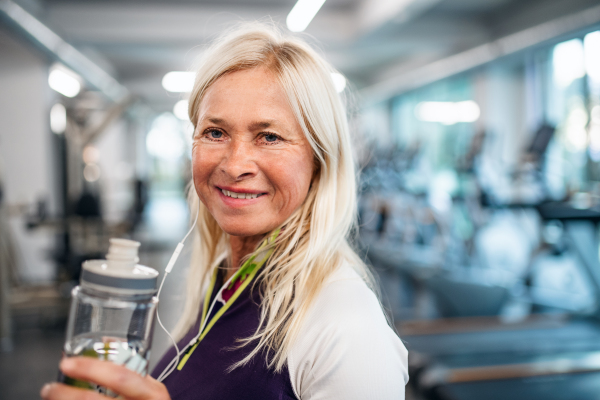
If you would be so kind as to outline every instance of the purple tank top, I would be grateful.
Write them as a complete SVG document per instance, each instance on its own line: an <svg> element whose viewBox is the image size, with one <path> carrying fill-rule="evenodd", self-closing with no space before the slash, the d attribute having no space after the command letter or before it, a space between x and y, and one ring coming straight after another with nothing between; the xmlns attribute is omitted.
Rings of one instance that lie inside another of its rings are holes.
<svg viewBox="0 0 600 400"><path fill-rule="evenodd" d="M267 368L265 355L258 355L249 363L230 372L226 370L236 362L244 358L252 350L250 345L235 349L237 338L244 338L254 333L258 326L260 311L259 307L260 299L258 292L258 284L253 291L251 283L243 291L234 303L218 320L191 355L180 372L177 368L163 382L166 386L172 400L227 400L231 399L260 400L286 400L297 399L293 391L287 366L279 374ZM175 349L171 348L153 370L152 375L155 379L175 356ZM178 344L183 348L198 332L200 320ZM222 284L222 279L219 275L211 299L211 303Z"/></svg>

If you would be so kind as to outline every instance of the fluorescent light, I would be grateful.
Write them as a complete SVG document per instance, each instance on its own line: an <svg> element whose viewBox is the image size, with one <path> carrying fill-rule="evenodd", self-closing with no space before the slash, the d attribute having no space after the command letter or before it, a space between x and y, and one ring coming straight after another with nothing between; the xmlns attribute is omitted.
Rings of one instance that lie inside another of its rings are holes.
<svg viewBox="0 0 600 400"><path fill-rule="evenodd" d="M474 122L478 120L480 116L480 109L478 105L473 101L464 101L455 103L455 110L457 114L457 122Z"/></svg>
<svg viewBox="0 0 600 400"><path fill-rule="evenodd" d="M175 105L173 109L173 114L178 118L182 120L187 121L189 120L188 110L189 102L186 100L179 100Z"/></svg>
<svg viewBox="0 0 600 400"><path fill-rule="evenodd" d="M298 0L298 1L287 16L286 22L288 29L294 32L300 32L305 30L326 0Z"/></svg>
<svg viewBox="0 0 600 400"><path fill-rule="evenodd" d="M580 152L585 150L588 145L588 133L585 126L588 124L589 118L583 102L579 101L578 100L572 108L568 115L564 124L564 129L567 149L573 152Z"/></svg>
<svg viewBox="0 0 600 400"><path fill-rule="evenodd" d="M584 45L585 67L587 73L590 79L599 84L600 84L600 31L596 31L588 34L584 37Z"/></svg>
<svg viewBox="0 0 600 400"><path fill-rule="evenodd" d="M65 132L67 123L66 109L63 104L57 103L51 108L50 115L50 126L53 133L57 134L61 134Z"/></svg>
<svg viewBox="0 0 600 400"><path fill-rule="evenodd" d="M342 74L338 73L331 73L331 75L335 88L338 93L340 93L345 89L346 85L346 79Z"/></svg>
<svg viewBox="0 0 600 400"><path fill-rule="evenodd" d="M58 66L53 67L50 73L48 80L49 86L54 90L67 97L71 98L77 95L81 89L81 84L76 74L64 67L56 65Z"/></svg>
<svg viewBox="0 0 600 400"><path fill-rule="evenodd" d="M179 71L173 71L168 73L163 77L162 81L162 85L167 91L172 92L190 92L192 91L195 78L195 73L191 72Z"/></svg>
<svg viewBox="0 0 600 400"><path fill-rule="evenodd" d="M591 118L591 122L594 124L596 124L600 125L600 105L597 105L593 107L590 114Z"/></svg>
<svg viewBox="0 0 600 400"><path fill-rule="evenodd" d="M473 122L479 119L480 113L479 106L473 101L464 101L460 102L420 102L415 109L415 115L419 120L429 122L438 122L447 125L452 125L459 122Z"/></svg>
<svg viewBox="0 0 600 400"><path fill-rule="evenodd" d="M154 128L148 134L146 140L146 146L149 153L158 158L170 160L177 159L182 156L185 150L185 144L179 133L172 130L162 130L159 128Z"/></svg>
<svg viewBox="0 0 600 400"><path fill-rule="evenodd" d="M552 61L554 73L554 80L559 87L566 88L576 79L581 78L585 75L585 69L584 50L582 41L579 39L575 39L563 42L556 45L553 52L553 59Z"/></svg>
<svg viewBox="0 0 600 400"><path fill-rule="evenodd" d="M183 138L183 125L191 125L191 123L184 124L170 112L164 112L155 118L146 137L146 148L149 154L157 158L167 161L177 160L183 155L186 150L186 144Z"/></svg>

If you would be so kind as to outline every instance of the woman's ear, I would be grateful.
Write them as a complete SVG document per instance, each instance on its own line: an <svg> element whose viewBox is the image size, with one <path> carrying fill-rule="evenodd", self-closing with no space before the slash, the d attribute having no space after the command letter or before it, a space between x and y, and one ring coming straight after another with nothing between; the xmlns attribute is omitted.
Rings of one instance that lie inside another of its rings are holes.
<svg viewBox="0 0 600 400"><path fill-rule="evenodd" d="M312 189L313 185L320 177L321 166L320 163L316 157L315 156L315 161L313 169L313 175L312 173L311 181L309 187L309 191Z"/></svg>
<svg viewBox="0 0 600 400"><path fill-rule="evenodd" d="M311 184L312 186L312 182L320 173L321 168L321 164L318 158L315 155L314 160L313 173L311 179Z"/></svg>

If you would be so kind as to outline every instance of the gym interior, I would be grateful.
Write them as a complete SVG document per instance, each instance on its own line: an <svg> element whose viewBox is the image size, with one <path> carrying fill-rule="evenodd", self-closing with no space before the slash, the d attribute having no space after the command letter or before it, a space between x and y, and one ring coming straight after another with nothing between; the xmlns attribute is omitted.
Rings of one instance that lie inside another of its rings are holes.
<svg viewBox="0 0 600 400"><path fill-rule="evenodd" d="M195 61L218 34L241 21L264 21L301 35L337 69L332 78L347 107L359 176L358 228L354 246L376 275L383 306L409 353L409 378L405 399L437 400L522 399L598 399L600 387L600 6L596 0L320 0L308 22L294 20L292 10L305 0L84 0L1 0L0 11L0 399L36 399L43 384L57 379L73 288L79 284L82 261L105 258L110 237L140 241L140 262L163 273L171 255L191 224L186 194L191 175L192 125L187 114ZM167 330L175 326L183 306L190 251L185 247L164 287L159 310ZM167 335L155 329L150 366L171 346Z"/></svg>

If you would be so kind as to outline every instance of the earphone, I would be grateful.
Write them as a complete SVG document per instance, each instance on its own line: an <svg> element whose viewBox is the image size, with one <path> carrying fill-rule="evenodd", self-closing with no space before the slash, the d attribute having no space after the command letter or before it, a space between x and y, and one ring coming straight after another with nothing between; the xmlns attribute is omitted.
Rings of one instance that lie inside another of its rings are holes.
<svg viewBox="0 0 600 400"><path fill-rule="evenodd" d="M196 216L194 222L189 230L182 240L178 244L169 261L165 269L165 272L157 293L157 298L160 299L160 295L167 276L172 270L184 246L185 241L196 226L200 211L200 202L199 202ZM166 378L172 372L179 362L179 358L182 353L187 350L188 346L180 352L176 341L162 323L158 310L157 311L157 320L160 326L170 339L174 346L177 354L175 359L170 362L157 379L159 382ZM172 368L173 362L176 358L177 361ZM194 339L194 341L198 339ZM168 373L164 374L168 371Z"/></svg>
<svg viewBox="0 0 600 400"><path fill-rule="evenodd" d="M171 340L176 351L176 355L157 378L160 383L169 376L175 369L179 363L181 355L185 353L188 349L196 343L205 327L211 313L218 299L218 295L213 301L201 326L198 333L185 347L180 350L175 339L173 337L163 324L157 310L157 320L160 326ZM199 204L196 217L190 229L184 237L178 244L168 263L162 280L157 293L157 296L160 300L160 295L167 276L172 270L184 246L184 243L195 227L197 222L200 211L200 204ZM223 286L229 285L234 276L232 275Z"/></svg>
<svg viewBox="0 0 600 400"><path fill-rule="evenodd" d="M173 343L176 354L158 377L157 379L160 383L169 376L178 366L180 362L180 356L186 352L190 347L196 345L201 338L209 320L215 305L219 300L224 301L220 294L214 297L208 310L205 314L203 309L202 319L199 330L196 336L186 344L184 348L180 350L175 340L163 325L157 312L158 321ZM251 263L255 260L256 254L249 258L241 268L244 268L248 264L255 270L249 275L254 276L257 265L259 269L272 252L273 248L269 249L269 241L274 241L282 229L280 228L275 231L271 237L264 240L257 250L260 251L267 247L266 252L257 263ZM172 270L173 266L183 247L183 243L196 225L200 208L192 227L188 233L178 245L168 264L162 281L157 296L159 296L168 273ZM237 278L239 272L231 275L222 286L218 293L230 285L234 278ZM231 305L230 301L235 301L235 297L226 302L223 312ZM216 275L210 286L209 292L213 291ZM216 315L210 323L209 329L218 317ZM253 279L251 278L241 286L246 285ZM207 293L205 307L209 298L209 293Z"/></svg>
<svg viewBox="0 0 600 400"><path fill-rule="evenodd" d="M158 318L160 324L163 329L167 334L173 343L176 351L176 355L169 363L158 377L157 379L160 383L169 376L175 369L179 363L181 355L185 353L189 348L195 344L200 337L208 321L213 309L215 305L218 300L218 296L215 296L209 308L205 319L202 323L199 330L197 335L187 343L185 347L180 350L179 349L176 342L166 329L164 327ZM229 285L234 276L232 275L223 285L224 288Z"/></svg>

